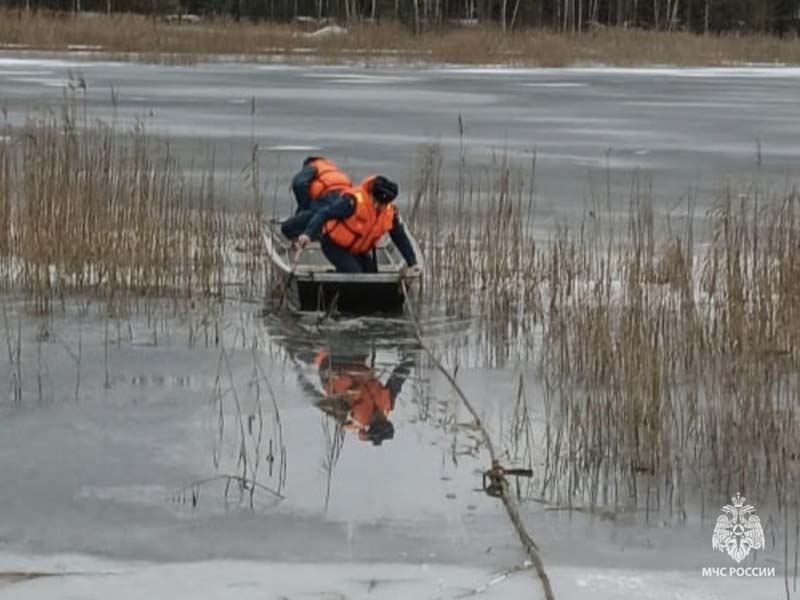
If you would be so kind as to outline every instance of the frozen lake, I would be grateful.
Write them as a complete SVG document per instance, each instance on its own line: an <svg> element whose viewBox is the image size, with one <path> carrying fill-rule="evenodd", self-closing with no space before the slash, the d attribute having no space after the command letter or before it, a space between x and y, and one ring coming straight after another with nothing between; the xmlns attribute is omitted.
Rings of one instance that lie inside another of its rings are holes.
<svg viewBox="0 0 800 600"><path fill-rule="evenodd" d="M662 207L668 210L689 193L697 193L702 204L716 185L730 177L738 181L766 180L779 188L799 171L800 123L795 115L800 97L797 68L633 69L605 68L540 69L441 68L256 65L231 63L178 67L6 54L0 61L0 96L12 122L45 107L59 106L65 84L84 82L87 115L129 127L140 118L151 132L168 137L188 168L203 169L212 146L216 168L232 173L236 191L240 172L250 159L252 143L258 144L263 174L285 202L285 183L308 153L328 154L357 178L379 170L406 184L410 181L415 152L421 144L440 144L450 166L456 165L462 140L472 165L488 161L491 152L506 152L525 167L535 151L539 208L544 214L572 212L590 196L626 198L634 177L652 188ZM459 134L459 114L464 126L463 141ZM116 108L112 104L112 87L118 99ZM76 91L83 103L84 89Z"/></svg>
<svg viewBox="0 0 800 600"><path fill-rule="evenodd" d="M98 307L69 302L66 315L45 320L4 296L11 325L0 337L0 579L0 598L241 598L540 598L540 586L530 571L497 578L526 559L499 502L479 489L488 458L450 386L432 366L403 319L346 319L319 324L315 319L275 319L258 303L229 303L223 314L173 313L169 306L106 320ZM129 127L142 118L151 132L169 138L186 165L202 171L213 148L216 169L231 173L234 194L255 142L264 177L285 203L285 183L307 153L326 153L357 176L381 170L407 183L420 144L440 144L450 165L460 151L459 114L465 126L463 141L472 164L488 161L492 151L507 152L526 165L536 152L538 209L552 215L572 215L591 194L624 198L634 176L653 185L660 208L671 209L691 190L703 199L726 176L779 186L799 172L798 69L557 69L375 68L225 64L172 67L7 54L0 58L0 94L10 122L60 105L65 84L85 82L86 115ZM522 516L540 546L558 598L740 599L784 597L782 530L761 511L769 544L742 564L778 568L774 578L703 577L702 568L734 565L728 557L711 549L711 535L724 498L709 499L706 514L649 514L637 508L612 514L544 504L531 489ZM426 338L459 365L458 377L512 465L517 459L509 423L520 373L525 374L536 437L545 421L530 364L488 368L480 358L476 323L443 318L425 323ZM325 404L324 354L337 374L396 384L390 416L394 435L377 446L335 426L334 410ZM239 491L237 476L254 479L265 488ZM536 456L534 484L540 484L542 458ZM76 89L81 113L84 90Z"/></svg>
<svg viewBox="0 0 800 600"><path fill-rule="evenodd" d="M488 460L466 413L443 378L432 368L402 320L346 319L318 325L314 319L264 316L256 305L229 306L218 333L198 316L172 315L170 309L109 321L90 314L43 320L24 316L9 302L10 317L20 315L21 399L15 405L10 394L0 407L0 598L23 599L139 597L142 589L159 598L213 597L218 598L458 598L472 596L515 600L543 596L531 571L502 576L526 559L499 501L481 492L481 474ZM781 529L765 520L769 545L742 565L777 568L778 576L766 578L703 577L702 567L734 566L729 558L710 548L717 506L687 518L635 509L592 513L529 500L522 503L523 519L542 550L558 598L614 600L631 596L654 599L777 598L783 589ZM395 435L377 446L335 426L335 420L323 410L324 376L316 360L321 350L330 356L332 373L368 373L386 384L399 373L402 381L389 416ZM464 365L457 376L511 464L518 464L508 426L520 368L490 369ZM426 324L436 343L461 348L469 327L455 319ZM263 486L253 496L218 477L243 475ZM529 379L529 398L534 428L543 423L537 388ZM0 361L0 379L12 388L16 370ZM542 472L542 455L533 458L534 498ZM17 333L11 333L11 348L17 347Z"/></svg>

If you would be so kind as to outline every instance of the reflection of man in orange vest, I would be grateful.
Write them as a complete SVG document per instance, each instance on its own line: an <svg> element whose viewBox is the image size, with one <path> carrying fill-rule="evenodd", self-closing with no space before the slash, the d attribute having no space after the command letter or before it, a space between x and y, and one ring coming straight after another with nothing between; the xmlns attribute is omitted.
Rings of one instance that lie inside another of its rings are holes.
<svg viewBox="0 0 800 600"><path fill-rule="evenodd" d="M282 231L289 239L293 239L303 232L315 212L337 200L342 191L353 186L349 177L332 162L322 157L311 156L306 158L300 171L293 177L291 187L297 203L296 214L282 224Z"/></svg>
<svg viewBox="0 0 800 600"><path fill-rule="evenodd" d="M310 220L304 232L297 239L297 245L302 249L313 239L320 239L322 251L340 273L373 273L378 271L373 252L382 237L388 233L413 273L419 270L415 253L393 201L398 195L398 185L382 176L370 176L358 186L343 190L337 200L317 211Z"/></svg>
<svg viewBox="0 0 800 600"><path fill-rule="evenodd" d="M374 445L380 445L383 441L394 437L394 427L388 417L394 406L403 384L410 373L413 362L409 360L403 361L394 369L385 385L366 364L350 359L346 361L335 361L325 349L316 355L314 362L318 369L321 382L327 397L318 403L319 408L336 419L347 430L357 432L360 440L369 441Z"/></svg>

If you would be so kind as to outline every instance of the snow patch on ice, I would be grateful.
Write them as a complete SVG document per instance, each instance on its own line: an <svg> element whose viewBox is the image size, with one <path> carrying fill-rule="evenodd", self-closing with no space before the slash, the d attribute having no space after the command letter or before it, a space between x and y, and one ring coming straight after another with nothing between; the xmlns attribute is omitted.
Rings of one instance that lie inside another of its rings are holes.
<svg viewBox="0 0 800 600"><path fill-rule="evenodd" d="M55 75L54 71L50 70L25 70L8 69L4 70L0 70L0 76L15 76L38 77L50 75Z"/></svg>
<svg viewBox="0 0 800 600"><path fill-rule="evenodd" d="M523 83L519 85L523 87L542 88L572 88L585 87L588 85L585 83L571 82L553 82L551 83L540 82L536 83Z"/></svg>
<svg viewBox="0 0 800 600"><path fill-rule="evenodd" d="M139 600L145 596L175 600L195 600L199 598L233 598L237 600L320 597L354 600L427 598L450 599L479 595L483 599L521 600L541 596L540 583L531 572L511 574L495 573L481 567L444 565L433 563L287 563L232 560L158 564L108 561L77 555L39 557L20 555L0 555L0 598L19 600L42 600L56 598ZM677 571L642 571L619 569L591 570L549 565L548 572L558 599L575 600L590 597L596 600L615 600L632 597L654 600L708 600L712 598L736 599L769 597L779 593L782 579L703 578L697 573ZM12 584L10 575L29 573L35 577Z"/></svg>
<svg viewBox="0 0 800 600"><path fill-rule="evenodd" d="M81 62L47 58L28 58L6 57L0 57L0 67L27 67L46 66L52 68L65 68L74 67L79 65L86 66Z"/></svg>
<svg viewBox="0 0 800 600"><path fill-rule="evenodd" d="M621 592L641 591L644 587L644 579L640 576L623 576L604 573L590 573L587 575L576 577L576 584L582 588L591 588L596 590L600 588L609 589L615 589Z"/></svg>
<svg viewBox="0 0 800 600"><path fill-rule="evenodd" d="M298 151L311 152L320 151L321 147L317 146L295 145L275 145L271 146L265 147L258 149L261 151L273 152L292 151Z"/></svg>
<svg viewBox="0 0 800 600"><path fill-rule="evenodd" d="M239 600L290 597L329 597L354 599L381 598L386 600L416 598L452 598L472 592L493 578L493 573L481 568L424 564L286 564L271 562L222 561L175 564L122 563L70 556L53 558L13 557L2 561L7 572L40 574L45 576L5 586L0 582L0 598L14 598L20 600L79 597L85 600L98 600L112 597L122 600L139 600L144 596L174 600L194 600L198 598L235 598ZM505 580L501 584L488 588L480 595L485 598L519 598L530 596L531 588L538 583L523 575Z"/></svg>
<svg viewBox="0 0 800 600"><path fill-rule="evenodd" d="M167 502L175 493L175 488L170 489L156 485L137 485L115 486L86 486L82 486L77 498L103 500L136 504L161 505Z"/></svg>
<svg viewBox="0 0 800 600"><path fill-rule="evenodd" d="M56 87L60 88L67 85L67 79L48 78L28 77L11 77L8 81L19 83L30 83L42 85L46 87Z"/></svg>
<svg viewBox="0 0 800 600"><path fill-rule="evenodd" d="M419 81L419 77L406 77L394 75L378 75L334 72L332 73L310 73L302 75L307 78L318 79L325 79L335 83L349 83L360 84L383 83L406 83L415 81Z"/></svg>
<svg viewBox="0 0 800 600"><path fill-rule="evenodd" d="M71 44L67 46L67 49L71 51L76 50L101 50L104 48L102 45L84 44Z"/></svg>
<svg viewBox="0 0 800 600"><path fill-rule="evenodd" d="M775 78L800 77L800 67L789 67L778 64L773 66L760 65L756 66L744 65L717 67L675 67L658 65L639 67L615 67L603 65L556 68L540 68L532 67L526 68L491 65L471 67L465 67L457 65L449 65L432 69L431 71L457 75L507 75L589 74L645 76L649 77L660 76L691 78L722 77Z"/></svg>

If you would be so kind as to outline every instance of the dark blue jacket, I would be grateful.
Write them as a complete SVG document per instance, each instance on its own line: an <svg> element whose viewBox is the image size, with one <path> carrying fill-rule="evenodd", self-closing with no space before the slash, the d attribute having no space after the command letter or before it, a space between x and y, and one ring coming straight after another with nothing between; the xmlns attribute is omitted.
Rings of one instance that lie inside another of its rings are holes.
<svg viewBox="0 0 800 600"><path fill-rule="evenodd" d="M298 206L296 213L312 208L311 199L309 193L310 184L316 176L317 170L315 166L311 165L306 165L292 178L291 187L296 199Z"/></svg>

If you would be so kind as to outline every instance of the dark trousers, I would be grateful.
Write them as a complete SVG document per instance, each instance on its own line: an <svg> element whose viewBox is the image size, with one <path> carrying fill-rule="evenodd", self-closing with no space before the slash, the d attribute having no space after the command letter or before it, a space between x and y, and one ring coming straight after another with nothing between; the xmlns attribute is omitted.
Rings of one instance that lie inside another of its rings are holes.
<svg viewBox="0 0 800 600"><path fill-rule="evenodd" d="M378 268L371 252L359 255L355 255L333 242L326 235L322 237L321 244L322 251L328 260L336 267L336 271L342 273L376 273Z"/></svg>
<svg viewBox="0 0 800 600"><path fill-rule="evenodd" d="M302 199L298 194L297 199L298 205L295 214L284 221L281 225L281 232L289 239L294 239L304 232L315 213L319 211L330 207L333 202L339 198L338 192L331 192L313 201L309 199Z"/></svg>

